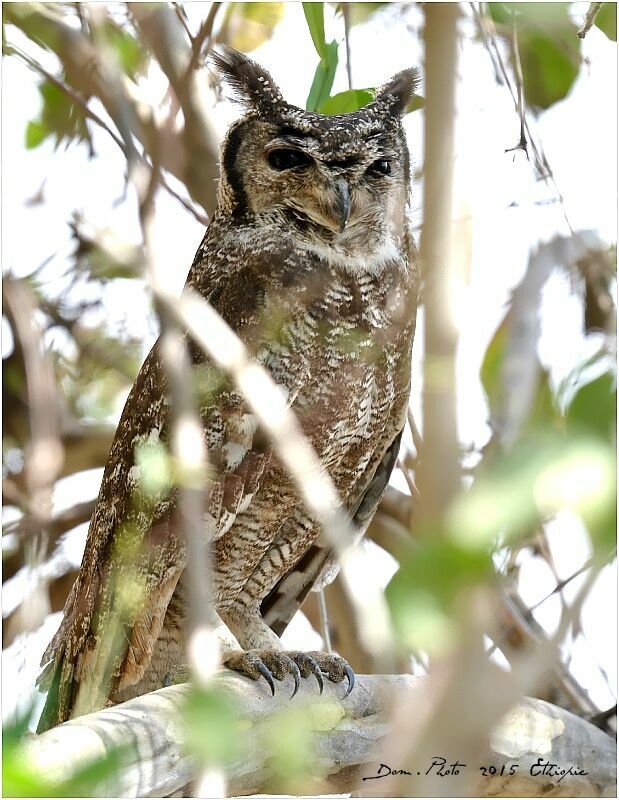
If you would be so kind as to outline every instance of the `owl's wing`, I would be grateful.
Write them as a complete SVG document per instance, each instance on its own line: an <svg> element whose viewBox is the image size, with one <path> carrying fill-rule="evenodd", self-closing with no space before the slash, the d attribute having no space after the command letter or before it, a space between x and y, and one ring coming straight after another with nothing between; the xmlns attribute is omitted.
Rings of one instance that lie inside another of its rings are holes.
<svg viewBox="0 0 619 800"><path fill-rule="evenodd" d="M49 692L38 730L45 730L75 715L102 707L113 692L134 684L143 676L164 621L166 609L185 565L184 545L178 534L179 524L175 490L146 494L135 455L136 447L155 448L169 439L166 372L156 344L147 358L128 397L109 456L89 530L82 565L65 606L63 622L43 656L39 685ZM200 408L210 466L218 470L208 486L208 512L205 519L213 539L229 530L238 513L249 505L271 458L270 448L255 435L257 426L242 397L234 391L226 377L217 373L213 390L213 370L203 363L202 354L190 343ZM265 292L260 290L260 275L247 268L228 269L200 288L239 334L259 316Z"/></svg>
<svg viewBox="0 0 619 800"><path fill-rule="evenodd" d="M261 613L265 622L280 637L311 590L317 586L326 585L337 575L337 561L333 550L324 536L320 535L293 568L283 575L261 604ZM377 467L367 477L361 493L350 507L349 511L353 527L359 532L359 536L363 535L373 517L397 460L402 433L401 430L389 445Z"/></svg>

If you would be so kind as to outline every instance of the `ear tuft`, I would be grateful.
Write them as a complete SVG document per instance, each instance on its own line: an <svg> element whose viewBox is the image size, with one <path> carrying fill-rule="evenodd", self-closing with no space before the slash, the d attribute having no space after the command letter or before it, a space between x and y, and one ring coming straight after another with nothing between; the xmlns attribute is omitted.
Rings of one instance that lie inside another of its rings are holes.
<svg viewBox="0 0 619 800"><path fill-rule="evenodd" d="M273 105L282 104L284 100L279 89L268 72L248 57L232 48L220 44L216 50L211 55L211 60L235 93L237 101L259 112L272 109Z"/></svg>
<svg viewBox="0 0 619 800"><path fill-rule="evenodd" d="M421 80L420 70L416 68L409 68L398 73L387 83L378 89L374 103L387 106L391 114L402 116L413 98Z"/></svg>

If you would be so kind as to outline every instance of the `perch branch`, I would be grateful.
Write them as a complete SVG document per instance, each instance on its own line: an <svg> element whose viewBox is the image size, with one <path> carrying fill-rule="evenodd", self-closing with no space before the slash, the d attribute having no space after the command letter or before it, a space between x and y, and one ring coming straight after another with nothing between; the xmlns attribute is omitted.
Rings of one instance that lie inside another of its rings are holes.
<svg viewBox="0 0 619 800"><path fill-rule="evenodd" d="M23 756L51 780L65 777L119 747L123 761L109 782L97 788L102 796L143 797L166 797L190 783L195 776L195 765L183 746L182 707L188 696L188 685L171 686L105 710L74 719L26 742ZM493 764L498 774L477 783L478 796L612 796L616 780L616 741L588 722L564 710L540 700L526 698L513 707L491 733L479 763L467 763L466 770L480 776L479 765ZM314 775L307 780L307 794L350 792L357 785L369 786L380 782L361 779L376 774L380 766L376 759L376 750L389 731L388 712L402 691L409 690L421 705L427 686L427 679L398 675L371 676L359 675L353 693L343 702L341 686L326 682L324 694L319 699L312 684L304 681L293 706L315 705L317 724L312 737L314 749ZM291 709L292 678L287 677L273 699L266 685L226 672L217 678L223 692L231 698L246 731L246 754L226 770L230 791L236 795L265 792L271 775L269 740L264 734L264 726L279 712ZM531 775L529 770L539 759L557 764L560 769L577 764L587 775L566 775L561 781L543 774ZM397 764L412 771L429 765ZM459 753L444 752L447 761L454 761ZM509 776L509 765L519 764L513 776ZM506 765L505 775L500 777L501 766Z"/></svg>

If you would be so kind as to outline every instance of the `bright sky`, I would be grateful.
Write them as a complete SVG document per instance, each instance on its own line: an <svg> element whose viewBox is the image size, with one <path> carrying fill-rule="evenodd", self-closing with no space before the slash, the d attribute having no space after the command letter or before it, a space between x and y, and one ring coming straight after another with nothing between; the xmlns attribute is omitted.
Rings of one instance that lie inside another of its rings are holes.
<svg viewBox="0 0 619 800"><path fill-rule="evenodd" d="M583 42L583 55L588 61L570 95L531 123L537 140L541 140L566 204L547 202L557 196L553 188L535 180L533 168L522 153L505 153L518 139L519 123L508 88L496 84L487 52L473 40L473 25L464 20L459 69L454 216L462 220L461 235L470 247L470 263L466 264L457 309L462 331L458 362L458 413L461 441L482 445L488 436L486 407L478 375L485 348L505 310L511 291L524 274L530 249L558 234L568 235L565 213L574 229L595 229L606 242L616 242L617 214L616 46L594 27ZM44 269L50 292L58 292L71 246L67 221L76 209L97 228L110 228L120 239L140 240L134 198L114 205L123 192L123 158L105 134L94 128L93 135L99 157L88 160L85 146L54 150L50 140L32 152L24 149L25 124L37 115L40 104L34 75L15 58L3 59L3 269L26 276L54 251L58 256ZM398 70L421 62L417 32L422 16L416 7L404 16L397 6L351 31L353 81L357 89L382 83ZM616 681L616 599L614 568L605 571L585 609L585 634L573 648L572 669L603 708L615 701L595 665L602 664L613 686ZM299 3L287 3L285 17L270 41L251 54L273 74L288 100L303 107L317 59ZM565 279L557 277L550 282L544 296L541 356L556 383L596 347L594 342L585 343L578 331L580 308ZM167 260L179 291L204 230L168 194L158 194L155 248L160 259ZM105 312L111 325L125 324L129 332L142 338L146 354L156 334L147 294L139 284L119 281L104 291ZM59 619L50 619L38 637L13 644L3 662L3 717L14 705L16 695L32 683L41 653ZM569 575L586 560L586 540L576 520L565 518L551 526L550 537L561 578ZM521 588L525 602L534 603L554 588L554 580L542 562L529 559ZM55 497L58 508L97 494L100 471L93 471L82 479L63 482ZM419 169L423 162L421 113L409 115L406 125L414 168ZM222 132L239 111L226 101L212 107L213 121ZM560 611L557 598L541 606L538 618L551 631ZM163 84L156 68L152 68L144 90L159 100ZM186 5L194 30L207 12L209 4L193 3ZM420 222L421 186L417 182L412 193L414 220ZM419 375L419 359L423 346L420 321L414 349L415 375ZM342 21L327 20L327 34L342 40ZM38 192L44 177L45 205L29 206L26 201ZM77 562L85 534L83 529L68 549ZM347 88L344 64L339 65L334 92ZM412 407L420 418L419 384L413 381ZM22 590L16 585L4 592L11 607ZM588 3L580 3L573 12L580 22ZM386 558L381 583L389 579L392 567ZM575 580L566 592L568 600L580 584Z"/></svg>

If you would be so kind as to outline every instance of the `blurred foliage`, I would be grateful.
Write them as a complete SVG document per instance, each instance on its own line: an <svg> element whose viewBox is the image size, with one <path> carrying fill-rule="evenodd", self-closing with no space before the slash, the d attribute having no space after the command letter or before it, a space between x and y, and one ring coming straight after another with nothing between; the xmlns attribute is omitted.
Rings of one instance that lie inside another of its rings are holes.
<svg viewBox="0 0 619 800"><path fill-rule="evenodd" d="M101 35L105 43L113 54L119 69L134 81L141 75L145 74L149 61L148 53L138 37L126 27L122 27L108 17L101 27Z"/></svg>
<svg viewBox="0 0 619 800"><path fill-rule="evenodd" d="M611 40L617 42L617 3L602 3L601 7L596 17L594 24Z"/></svg>
<svg viewBox="0 0 619 800"><path fill-rule="evenodd" d="M556 388L539 362L528 415L514 445L506 451L493 437L481 454L470 489L462 492L440 520L415 533L415 544L399 552L401 567L386 590L396 630L406 647L441 653L462 633L459 615L465 598L478 587L495 585L494 555L503 547L517 548L559 511L567 509L580 517L588 529L595 558L605 560L616 545L616 381L611 344L615 313L616 249L606 252L590 253L577 270L584 287L585 333L602 332L606 344ZM140 278L142 249L117 239L111 231L88 226L78 214L69 223L74 244L64 290L53 293L44 280L44 270L34 270L27 280L37 299L44 343L61 336L61 346L51 348L65 427L61 433L68 458L75 427L83 434L72 451L80 456L70 462L74 471L102 466L110 443L90 449L97 427L91 423L108 419L133 381L141 360L140 342L123 331L111 330L102 314L101 297L108 286ZM581 67L581 45L568 3L488 3L486 8L515 63L514 27L522 66L525 103L536 110L545 109L569 95ZM338 717L339 708L318 704L268 720L260 731L260 741L273 752L274 790L295 792L298 779L316 767L311 734L329 728ZM185 708L188 745L202 764L219 765L233 762L243 750L246 725L215 689L193 689ZM3 787L5 796L76 796L93 794L115 772L120 754L88 767L61 783L53 784L34 772L20 754L28 715L3 731ZM326 41L324 3L303 3L305 18L318 59L307 101L307 109L331 115L352 112L370 103L375 91L368 86L331 95L336 70L342 68L337 40ZM3 383L4 420L3 471L23 491L23 452L29 437L26 378L19 340L4 360ZM24 131L27 149L51 139L56 144L86 143L93 154L89 126L80 103L46 77L40 82L41 110ZM225 3L217 39L248 53L269 39L284 16L285 3ZM126 80L138 83L148 68L150 56L128 15L116 8L105 17L99 36ZM175 466L162 443L148 440L135 449L140 478L138 503L151 504L175 484ZM493 419L506 402L503 375L512 309L508 310L487 348L480 375ZM61 49L34 4L5 4L2 16L38 46L60 55ZM230 379L205 367L193 375L195 394L203 399ZM142 601L142 586L137 579L128 586L116 587L126 616L131 618ZM349 3L347 9L350 25L363 24L390 3ZM83 24L77 4L44 5L44 9L77 30ZM616 42L616 3L603 3L594 24ZM60 58L56 78L89 106L98 100L81 92L80 75L66 73ZM118 547L140 540L130 530L118 537ZM113 642L123 636L121 621L106 637ZM344 4L329 4L335 10L340 32ZM7 42L3 24L3 51L11 57L16 53ZM423 97L416 96L408 111L423 108ZM15 340L14 322L7 315L6 323ZM121 557L131 560L136 554L127 550Z"/></svg>
<svg viewBox="0 0 619 800"><path fill-rule="evenodd" d="M244 744L243 736L244 726L230 700L216 687L203 688L193 687L183 707L187 745L199 762L210 767L227 765L239 758Z"/></svg>
<svg viewBox="0 0 619 800"><path fill-rule="evenodd" d="M219 37L221 41L243 52L250 52L263 44L271 37L277 24L284 18L284 3L246 2L248 3L227 3L224 19Z"/></svg>
<svg viewBox="0 0 619 800"><path fill-rule="evenodd" d="M352 25L361 24L367 22L376 12L389 6L389 3L381 2L347 2L350 24ZM338 13L343 14L343 3L337 3L336 8Z"/></svg>
<svg viewBox="0 0 619 800"><path fill-rule="evenodd" d="M4 797L76 797L114 795L116 784L115 775L122 761L122 755L118 750L112 751L100 759L82 767L61 780L55 780L40 772L39 768L30 762L24 750L27 746L28 726L32 713L32 708L2 728L2 789Z"/></svg>
<svg viewBox="0 0 619 800"><path fill-rule="evenodd" d="M43 143L48 137L54 136L56 148L64 141L67 146L74 141L79 142L84 141L88 143L90 155L94 155L90 135L83 110L52 82L45 80L39 86L39 90L42 100L42 106L39 117L28 123L25 135L25 144L28 149L32 149Z"/></svg>
<svg viewBox="0 0 619 800"><path fill-rule="evenodd" d="M567 96L577 78L581 63L581 41L576 34L577 28L569 15L569 3L488 3L489 12L499 31L507 41L512 51L512 60L515 60L513 32L515 27L522 70L525 102L533 108L545 109Z"/></svg>
<svg viewBox="0 0 619 800"><path fill-rule="evenodd" d="M471 488L463 488L442 517L416 530L415 543L399 557L401 566L388 587L387 596L395 626L405 647L439 654L453 646L464 629L460 617L463 597L475 587L493 585L493 556L506 547L519 549L560 512L568 511L580 518L589 534L595 563L606 563L615 553L617 493L616 448L617 379L614 353L615 339L606 320L614 320L615 307L606 308L602 328L610 333L604 345L569 374L555 389L548 373L541 365L536 351L539 334L538 318L543 286L550 274L549 265L573 275L574 271L567 259L576 258L578 233L570 240L542 245L533 252L523 279L513 292L511 302L486 350L480 373L489 408L492 435L474 472ZM525 419L518 425L516 441L504 440L503 432L514 427L507 425L515 374L521 379L531 373L522 364L523 358L532 366L536 385L526 395L528 406ZM595 251L576 261L576 275L591 275L590 261L596 262ZM612 264L604 262L604 274L610 278L614 275ZM574 282L584 305L587 296L581 284ZM566 262L553 261L561 253Z"/></svg>
<svg viewBox="0 0 619 800"><path fill-rule="evenodd" d="M457 633L457 611L464 593L474 586L490 582L492 575L492 564L487 547L466 547L447 538L444 530L433 527L425 534L419 532L420 544L401 556L399 569L387 588L386 595L395 629L403 645L408 649L425 651L433 655L443 654L452 645Z"/></svg>

